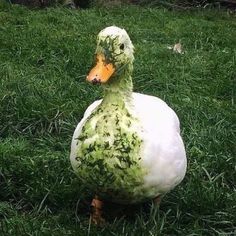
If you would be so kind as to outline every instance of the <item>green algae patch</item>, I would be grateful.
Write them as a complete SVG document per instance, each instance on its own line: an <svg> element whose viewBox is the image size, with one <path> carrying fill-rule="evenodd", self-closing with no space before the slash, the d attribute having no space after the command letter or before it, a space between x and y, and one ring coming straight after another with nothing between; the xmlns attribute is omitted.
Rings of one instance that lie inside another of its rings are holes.
<svg viewBox="0 0 236 236"><path fill-rule="evenodd" d="M143 178L146 170L141 165L141 147L143 142L135 131L135 125L141 128L139 122L131 116L127 109L121 107L117 104L106 105L105 107L99 106L90 116L83 127L81 133L77 139L77 154L76 158L77 164L77 168L76 173L83 183L92 193L97 194L101 197L116 201L134 201L141 200L143 189Z"/></svg>

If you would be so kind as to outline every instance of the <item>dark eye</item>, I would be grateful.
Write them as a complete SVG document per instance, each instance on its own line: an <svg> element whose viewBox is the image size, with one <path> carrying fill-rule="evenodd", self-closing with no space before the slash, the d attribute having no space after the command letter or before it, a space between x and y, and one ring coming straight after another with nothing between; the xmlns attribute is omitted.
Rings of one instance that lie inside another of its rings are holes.
<svg viewBox="0 0 236 236"><path fill-rule="evenodd" d="M120 46L120 50L124 50L124 44L121 44Z"/></svg>

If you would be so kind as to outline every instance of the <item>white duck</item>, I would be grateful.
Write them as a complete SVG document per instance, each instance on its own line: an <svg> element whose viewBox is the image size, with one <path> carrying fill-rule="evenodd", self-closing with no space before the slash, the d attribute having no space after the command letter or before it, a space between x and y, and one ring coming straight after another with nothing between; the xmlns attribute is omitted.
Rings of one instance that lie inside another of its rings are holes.
<svg viewBox="0 0 236 236"><path fill-rule="evenodd" d="M164 101L156 97L132 92L133 87L132 83L133 59L133 45L126 31L114 26L106 28L99 33L97 40L96 56L97 60L96 64L87 77L87 81L97 84L102 84L104 91L104 99L93 102L86 110L83 118L77 126L72 139L70 160L73 168L83 184L96 196L91 203L95 210L91 216L95 224L101 222L101 209L103 200L126 204L142 202L151 199L160 200L160 196L172 189L182 181L185 175L187 162L184 145L180 135L179 121L177 115Z"/></svg>

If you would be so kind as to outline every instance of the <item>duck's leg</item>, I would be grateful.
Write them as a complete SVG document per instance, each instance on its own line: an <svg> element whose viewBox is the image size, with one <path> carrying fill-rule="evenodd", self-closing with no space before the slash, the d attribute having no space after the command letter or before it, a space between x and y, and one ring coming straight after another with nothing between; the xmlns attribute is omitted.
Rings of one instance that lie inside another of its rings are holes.
<svg viewBox="0 0 236 236"><path fill-rule="evenodd" d="M162 196L160 195L155 198L153 200L154 205L158 207L159 208L161 202Z"/></svg>
<svg viewBox="0 0 236 236"><path fill-rule="evenodd" d="M96 225L101 225L105 223L104 217L103 219L102 216L102 212L103 202L100 200L99 199L97 195L95 195L95 196L91 203L91 211L90 218L93 224L94 223Z"/></svg>
<svg viewBox="0 0 236 236"><path fill-rule="evenodd" d="M159 211L160 203L162 198L160 194L158 197L157 195L157 197L153 199L153 208L151 208L151 213L153 216L157 216Z"/></svg>

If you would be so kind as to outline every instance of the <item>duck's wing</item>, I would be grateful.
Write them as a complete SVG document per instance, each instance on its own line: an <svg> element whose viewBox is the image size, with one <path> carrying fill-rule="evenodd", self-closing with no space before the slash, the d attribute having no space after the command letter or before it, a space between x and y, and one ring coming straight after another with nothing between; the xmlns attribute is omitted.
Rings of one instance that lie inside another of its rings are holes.
<svg viewBox="0 0 236 236"><path fill-rule="evenodd" d="M133 99L135 103L135 109L139 116L142 120L148 126L150 126L150 130L151 130L155 127L160 126L160 128L171 129L176 131L174 132L180 133L180 123L178 117L172 108L169 107L164 101L157 97L152 96L138 93L133 93Z"/></svg>
<svg viewBox="0 0 236 236"><path fill-rule="evenodd" d="M181 182L186 172L186 165L187 165L185 149L180 133L180 127L179 120L175 112L162 100L156 97L136 93L132 95L135 101L134 105L136 113L144 129L143 136L144 143L143 150L143 165L149 170L147 175L145 178L145 185L150 187L155 186L155 189L159 191L156 195L166 192L174 188L177 184Z"/></svg>

